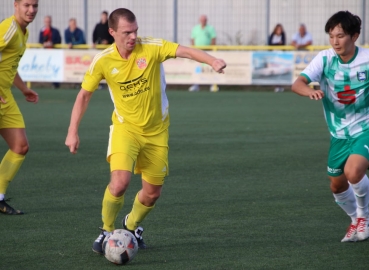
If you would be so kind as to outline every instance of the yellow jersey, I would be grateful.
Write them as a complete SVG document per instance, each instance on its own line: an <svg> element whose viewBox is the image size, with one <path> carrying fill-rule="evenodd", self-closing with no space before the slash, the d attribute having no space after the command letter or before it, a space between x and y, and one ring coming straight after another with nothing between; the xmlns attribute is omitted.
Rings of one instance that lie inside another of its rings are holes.
<svg viewBox="0 0 369 270"><path fill-rule="evenodd" d="M29 34L27 29L25 34L23 33L14 16L14 15L0 22L0 77L1 75L0 84L0 94L7 102L13 100L13 96L11 92L11 87L13 83L18 67L20 60L24 53L26 49L26 44Z"/></svg>
<svg viewBox="0 0 369 270"><path fill-rule="evenodd" d="M113 124L118 125L123 125L127 130L138 134L147 135L156 135L169 127L169 116L168 112L169 104L165 91L166 85L164 71L161 63L170 58L175 58L176 51L179 45L162 39L146 38L138 38L134 49L128 59L123 59L120 55L115 44L113 44L103 51L97 54L94 59L84 77L82 84L82 88L91 92L97 90L100 80L105 79L108 85L111 98L114 104L114 109L112 117Z"/></svg>

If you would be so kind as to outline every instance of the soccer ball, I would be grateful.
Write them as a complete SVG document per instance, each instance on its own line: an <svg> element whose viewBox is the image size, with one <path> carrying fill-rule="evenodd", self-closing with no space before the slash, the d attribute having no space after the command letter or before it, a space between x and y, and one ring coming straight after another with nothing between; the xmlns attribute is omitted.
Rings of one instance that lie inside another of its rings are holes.
<svg viewBox="0 0 369 270"><path fill-rule="evenodd" d="M105 257L111 262L115 264L126 264L132 260L136 255L138 251L138 245L136 237L130 232L126 230L122 229L116 229L106 236L104 240L102 245Z"/></svg>

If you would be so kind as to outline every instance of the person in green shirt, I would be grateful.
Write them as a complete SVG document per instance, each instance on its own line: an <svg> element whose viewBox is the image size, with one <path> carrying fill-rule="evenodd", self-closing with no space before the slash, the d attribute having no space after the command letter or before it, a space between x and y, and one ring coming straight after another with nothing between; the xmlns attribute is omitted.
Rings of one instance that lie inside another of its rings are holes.
<svg viewBox="0 0 369 270"><path fill-rule="evenodd" d="M191 45L194 46L205 46L216 45L216 32L213 26L207 24L207 16L205 15L201 15L199 19L199 24L193 27L191 35ZM200 89L198 84L193 84L189 89L189 91L199 91L199 88ZM210 90L211 91L216 93L219 89L217 85L211 85Z"/></svg>

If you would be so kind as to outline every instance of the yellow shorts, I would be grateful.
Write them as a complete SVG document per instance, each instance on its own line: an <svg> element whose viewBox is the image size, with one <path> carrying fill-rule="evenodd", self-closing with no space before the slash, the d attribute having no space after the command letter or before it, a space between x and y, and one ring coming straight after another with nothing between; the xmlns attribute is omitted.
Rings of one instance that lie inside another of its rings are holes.
<svg viewBox="0 0 369 270"><path fill-rule="evenodd" d="M134 174L142 174L142 179L153 185L162 185L164 182L164 178L169 174L168 161L168 149L169 151L168 141L169 135L167 130L153 136L145 136L133 133L124 129L124 127L120 125L111 125L110 129L109 142L107 156L107 160L110 164L110 168L111 172L115 170L124 170L132 172L134 166Z"/></svg>
<svg viewBox="0 0 369 270"><path fill-rule="evenodd" d="M23 117L16 102L13 99L12 101L8 101L6 104L0 103L0 129L7 128L25 128L25 125Z"/></svg>

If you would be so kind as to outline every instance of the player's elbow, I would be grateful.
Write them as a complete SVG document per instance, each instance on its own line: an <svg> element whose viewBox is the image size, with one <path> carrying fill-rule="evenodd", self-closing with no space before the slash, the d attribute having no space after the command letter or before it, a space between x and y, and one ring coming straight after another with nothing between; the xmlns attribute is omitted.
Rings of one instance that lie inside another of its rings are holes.
<svg viewBox="0 0 369 270"><path fill-rule="evenodd" d="M291 87L291 91L295 93L299 94L299 90L308 84L307 83L307 82L305 78L301 76L299 76L292 85Z"/></svg>
<svg viewBox="0 0 369 270"><path fill-rule="evenodd" d="M297 93L297 90L298 88L296 84L297 84L296 81L292 84L291 89L291 91L295 93Z"/></svg>
<svg viewBox="0 0 369 270"><path fill-rule="evenodd" d="M78 95L77 99L78 99L83 102L85 103L86 102L88 103L92 95L92 92L86 90L82 88L81 89Z"/></svg>

